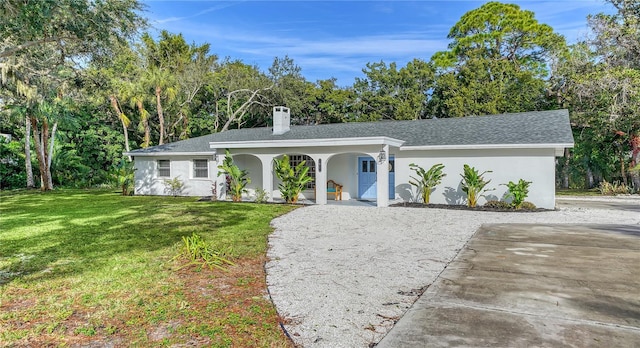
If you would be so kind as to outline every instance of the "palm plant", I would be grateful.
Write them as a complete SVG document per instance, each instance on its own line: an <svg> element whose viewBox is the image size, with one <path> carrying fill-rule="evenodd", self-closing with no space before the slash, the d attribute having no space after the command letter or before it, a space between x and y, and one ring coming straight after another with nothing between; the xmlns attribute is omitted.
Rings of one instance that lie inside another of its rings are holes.
<svg viewBox="0 0 640 348"><path fill-rule="evenodd" d="M443 171L445 166L442 164L436 164L426 171L418 165L412 163L409 165L411 170L415 171L418 177L411 176L410 184L416 187L421 196L422 199L425 204L429 204L430 196L436 186L440 184L442 180L446 175Z"/></svg>
<svg viewBox="0 0 640 348"><path fill-rule="evenodd" d="M464 163L464 173L460 175L463 177L461 184L462 186L462 191L467 194L467 201L469 207L476 207L478 198L485 192L490 190L484 188L489 184L491 180L486 180L483 178L484 174L493 172L491 171L486 171L481 173L473 167L471 167Z"/></svg>
<svg viewBox="0 0 640 348"><path fill-rule="evenodd" d="M227 149L225 158L222 165L217 166L222 171L217 174L219 175L226 172L228 189L231 194L233 202L239 202L242 198L242 194L248 192L246 187L251 181L250 177L248 177L248 171L244 170L241 170L238 166L234 164L232 157Z"/></svg>
<svg viewBox="0 0 640 348"><path fill-rule="evenodd" d="M123 196L126 196L132 194L132 190L134 183L134 175L136 168L134 167L134 163L130 161L125 158L121 158L120 163L115 166L112 171L112 177L117 186L121 188L121 192Z"/></svg>
<svg viewBox="0 0 640 348"><path fill-rule="evenodd" d="M287 203L296 203L299 195L307 184L308 183L313 180L308 174L309 168L304 160L294 167L291 166L288 155L284 155L281 159L274 159L274 167L276 175L282 182L279 185L279 189L283 198L284 198Z"/></svg>

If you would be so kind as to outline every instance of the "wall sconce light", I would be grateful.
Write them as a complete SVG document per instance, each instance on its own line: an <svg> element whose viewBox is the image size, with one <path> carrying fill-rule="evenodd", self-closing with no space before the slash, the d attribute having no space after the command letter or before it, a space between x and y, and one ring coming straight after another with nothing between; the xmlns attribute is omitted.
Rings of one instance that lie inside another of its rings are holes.
<svg viewBox="0 0 640 348"><path fill-rule="evenodd" d="M322 170L322 159L318 159L318 172L321 172Z"/></svg>
<svg viewBox="0 0 640 348"><path fill-rule="evenodd" d="M386 153L383 148L379 153L377 158L379 163L384 163L386 159Z"/></svg>

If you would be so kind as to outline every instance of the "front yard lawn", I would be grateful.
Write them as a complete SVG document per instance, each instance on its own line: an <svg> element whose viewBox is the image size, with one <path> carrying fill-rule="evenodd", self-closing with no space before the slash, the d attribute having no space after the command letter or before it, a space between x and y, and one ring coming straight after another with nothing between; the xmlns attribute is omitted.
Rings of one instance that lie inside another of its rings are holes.
<svg viewBox="0 0 640 348"><path fill-rule="evenodd" d="M34 192L0 193L0 346L141 346L288 347L292 346L280 329L276 312L266 293L264 265L270 220L291 210L293 206L216 202L197 202L195 198L177 197L123 197L111 191L62 190L46 193ZM197 233L234 261L227 272L189 265L185 259L176 258L184 237Z"/></svg>

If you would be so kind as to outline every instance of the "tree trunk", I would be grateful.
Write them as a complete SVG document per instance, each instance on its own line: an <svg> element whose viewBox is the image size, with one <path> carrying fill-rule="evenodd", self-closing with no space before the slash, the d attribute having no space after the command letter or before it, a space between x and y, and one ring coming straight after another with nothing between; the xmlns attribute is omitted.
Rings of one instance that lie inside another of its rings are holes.
<svg viewBox="0 0 640 348"><path fill-rule="evenodd" d="M119 105L118 101L115 95L111 95L109 96L111 104L118 117L118 118L121 122L123 129L125 151L128 152L130 151L128 132L128 126L125 117L120 108Z"/></svg>
<svg viewBox="0 0 640 348"><path fill-rule="evenodd" d="M150 130L148 113L147 112L144 108L144 106L141 100L137 100L136 103L138 110L140 114L142 125L143 123L144 135L142 147L145 148L149 147L150 143Z"/></svg>
<svg viewBox="0 0 640 348"><path fill-rule="evenodd" d="M586 176L585 180L586 182L586 188L589 189L593 188L594 186L594 177L593 172L591 168L588 164L585 165L586 172Z"/></svg>
<svg viewBox="0 0 640 348"><path fill-rule="evenodd" d="M564 154L564 163L562 167L562 183L561 185L563 189L568 189L569 187L569 174L570 158L571 154L569 149L565 147Z"/></svg>
<svg viewBox="0 0 640 348"><path fill-rule="evenodd" d="M45 151L48 141L48 124L45 118L42 122L42 131L39 130L38 125L38 120L32 116L30 119L33 132L33 136L36 149L36 154L38 161L41 178L41 191L47 191L52 189L50 175L50 171L48 167L48 162L47 155Z"/></svg>
<svg viewBox="0 0 640 348"><path fill-rule="evenodd" d="M633 185L636 190L640 190L640 133L635 133L637 134L632 134L631 142L632 148L632 156L631 169L632 167L631 173L631 177Z"/></svg>
<svg viewBox="0 0 640 348"><path fill-rule="evenodd" d="M164 142L164 117L161 102L161 88L160 86L156 86L156 97L157 109L159 121L160 128L159 145L162 145Z"/></svg>
<svg viewBox="0 0 640 348"><path fill-rule="evenodd" d="M52 160L53 156L55 140L55 136L57 129L57 122L55 122L52 129L51 133L47 157L47 170L49 171L48 176L48 184L51 189L53 188L51 169Z"/></svg>
<svg viewBox="0 0 640 348"><path fill-rule="evenodd" d="M31 141L30 142L31 132L31 125L28 115L25 119L25 168L27 177L27 181L26 185L29 190L35 187L33 172L31 161L30 145Z"/></svg>

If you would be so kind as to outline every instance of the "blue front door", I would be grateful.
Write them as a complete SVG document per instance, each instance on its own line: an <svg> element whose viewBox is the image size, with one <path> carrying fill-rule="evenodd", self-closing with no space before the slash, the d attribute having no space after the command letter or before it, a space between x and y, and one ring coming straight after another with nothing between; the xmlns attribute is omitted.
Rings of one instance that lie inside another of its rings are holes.
<svg viewBox="0 0 640 348"><path fill-rule="evenodd" d="M376 175L376 162L373 158L369 157L358 157L358 170L359 174L358 179L358 197L361 199L375 199L377 196L377 189L376 184L377 180Z"/></svg>
<svg viewBox="0 0 640 348"><path fill-rule="evenodd" d="M358 157L358 197L361 199L377 199L377 189L376 185L377 181L377 172L376 174L377 165L376 161L370 157ZM395 199L395 161L392 156L389 160L389 199Z"/></svg>

